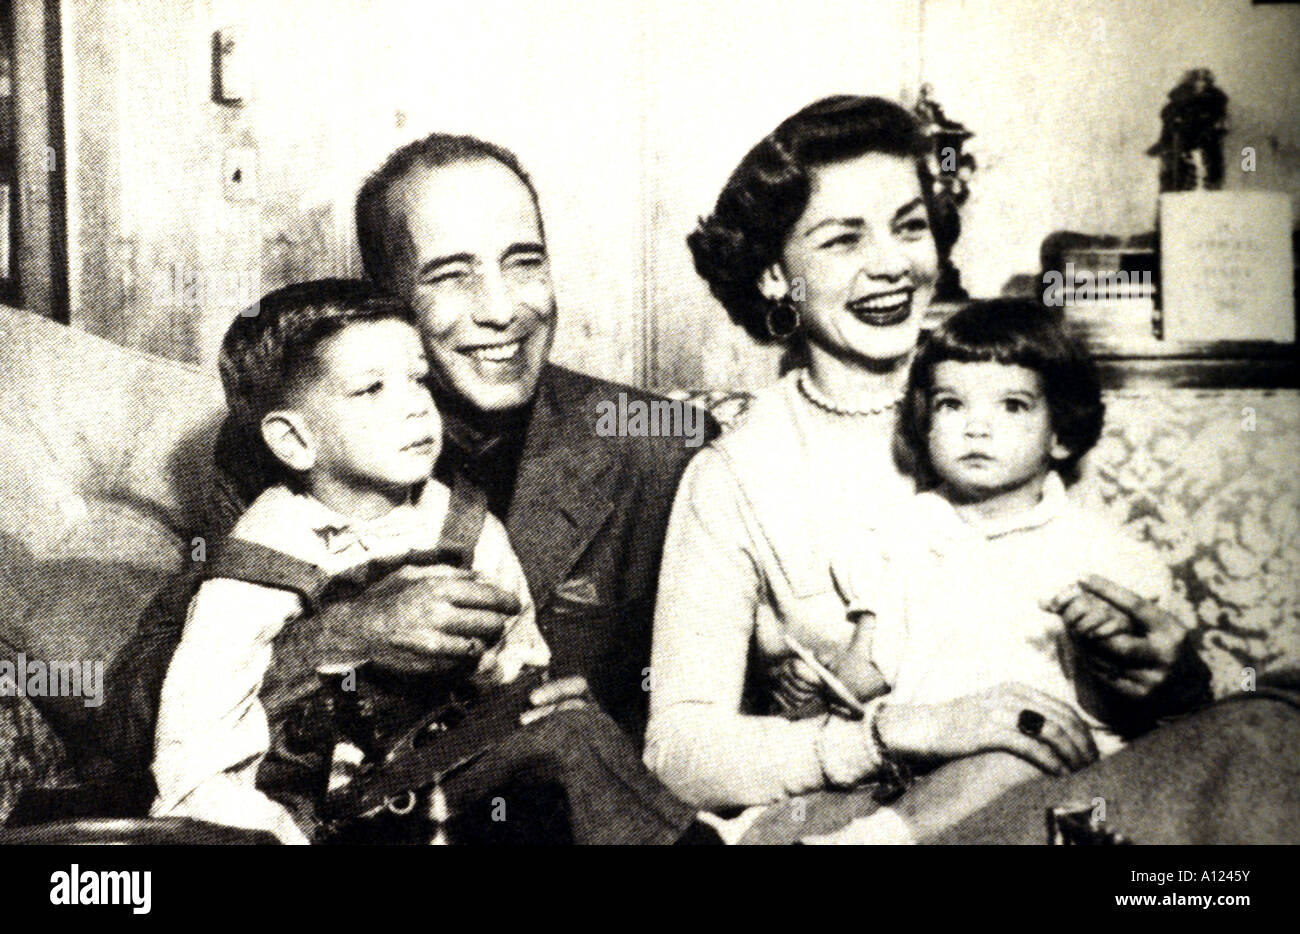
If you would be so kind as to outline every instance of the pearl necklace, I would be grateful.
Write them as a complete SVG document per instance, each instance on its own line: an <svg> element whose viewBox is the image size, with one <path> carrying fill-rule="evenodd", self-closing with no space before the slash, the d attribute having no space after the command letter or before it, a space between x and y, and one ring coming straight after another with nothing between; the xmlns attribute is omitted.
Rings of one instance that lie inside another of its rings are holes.
<svg viewBox="0 0 1300 934"><path fill-rule="evenodd" d="M846 416L869 416L880 415L896 407L902 400L903 394L899 394L887 400L874 405L858 408L843 406L833 400L817 389L809 378L807 369L801 369L797 377L797 386L804 397L815 406L830 413Z"/></svg>

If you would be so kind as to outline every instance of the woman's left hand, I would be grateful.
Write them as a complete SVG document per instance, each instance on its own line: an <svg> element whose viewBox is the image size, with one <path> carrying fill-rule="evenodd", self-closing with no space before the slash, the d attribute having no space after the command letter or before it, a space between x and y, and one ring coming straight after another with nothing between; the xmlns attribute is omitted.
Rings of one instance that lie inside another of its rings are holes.
<svg viewBox="0 0 1300 934"><path fill-rule="evenodd" d="M1151 602L1103 577L1093 575L1064 589L1047 604L1047 609L1061 616L1069 633L1083 652L1092 671L1110 688L1128 700L1143 701L1167 682L1184 647L1189 632L1179 619Z"/></svg>

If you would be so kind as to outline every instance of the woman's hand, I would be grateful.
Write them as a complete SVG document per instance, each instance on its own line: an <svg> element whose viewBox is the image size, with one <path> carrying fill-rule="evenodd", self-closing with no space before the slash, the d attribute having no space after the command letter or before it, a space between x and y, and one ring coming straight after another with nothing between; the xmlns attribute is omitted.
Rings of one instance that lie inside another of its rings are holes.
<svg viewBox="0 0 1300 934"><path fill-rule="evenodd" d="M887 751L909 761L943 761L992 750L1004 750L1029 761L1050 774L1063 775L1086 766L1099 757L1088 726L1071 706L1025 684L1009 683L944 703L930 705L888 704L878 713L877 728ZM1035 736L1024 733L1019 727L1022 711L1039 713L1044 721Z"/></svg>

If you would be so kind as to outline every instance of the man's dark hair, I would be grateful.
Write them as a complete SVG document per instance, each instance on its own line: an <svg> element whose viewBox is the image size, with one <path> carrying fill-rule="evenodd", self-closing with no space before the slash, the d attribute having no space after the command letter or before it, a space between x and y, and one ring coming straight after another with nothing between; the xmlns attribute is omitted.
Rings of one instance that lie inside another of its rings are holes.
<svg viewBox="0 0 1300 934"><path fill-rule="evenodd" d="M1055 313L1027 300L997 299L973 302L955 313L923 340L911 367L900 427L901 434L923 486L934 486L938 482L928 450L934 370L940 362L994 362L1025 367L1040 374L1052 428L1059 442L1071 453L1055 466L1067 483L1077 479L1079 463L1100 437L1105 413L1097 370L1085 348L1066 333Z"/></svg>
<svg viewBox="0 0 1300 934"><path fill-rule="evenodd" d="M417 168L436 168L483 159L496 161L512 171L529 191L535 206L539 204L535 186L515 155L508 149L472 136L433 133L424 138L405 145L391 154L379 169L369 176L358 193L355 206L357 236L365 275L373 282L392 288L394 270L405 246L407 234L400 211L394 211L389 198L390 189Z"/></svg>
<svg viewBox="0 0 1300 934"><path fill-rule="evenodd" d="M914 160L939 255L944 255L957 238L956 213L934 197L934 184L925 160L933 149L918 120L901 105L883 98L843 95L819 100L786 119L744 157L723 188L713 212L686 238L696 269L735 323L743 327L755 340L765 343L774 341L765 324L772 303L760 293L757 284L763 271L779 260L787 235L806 208L811 192L811 172L817 167L876 153Z"/></svg>
<svg viewBox="0 0 1300 934"><path fill-rule="evenodd" d="M393 318L414 324L414 315L406 304L365 281L344 279L323 279L289 285L269 293L256 304L240 312L225 334L219 356L218 366L231 418L243 439L259 457L270 457L261 438L260 422L267 413L286 403L290 393L316 372L316 352L321 343L351 323ZM266 467L279 463L272 457Z"/></svg>

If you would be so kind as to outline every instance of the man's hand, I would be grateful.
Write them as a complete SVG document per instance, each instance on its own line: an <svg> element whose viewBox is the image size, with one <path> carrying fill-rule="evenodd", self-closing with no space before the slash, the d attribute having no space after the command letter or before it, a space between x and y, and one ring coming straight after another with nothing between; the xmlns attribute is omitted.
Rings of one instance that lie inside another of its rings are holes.
<svg viewBox="0 0 1300 934"><path fill-rule="evenodd" d="M522 610L517 596L489 582L472 571L442 568L431 574L430 569L404 566L389 574L354 599L337 602L326 607L315 617L321 629L316 664L359 664L367 660L380 667L409 674L447 675L472 670L485 650L499 640L509 619Z"/></svg>
<svg viewBox="0 0 1300 934"><path fill-rule="evenodd" d="M558 711L578 708L586 705L592 699L587 681L582 676L571 676L548 682L533 690L528 699L533 707L520 716L520 725L526 725Z"/></svg>
<svg viewBox="0 0 1300 934"><path fill-rule="evenodd" d="M1185 648L1188 630L1176 617L1130 591L1100 576L1091 576L1056 595L1045 607L1061 616L1068 631L1079 647L1089 668L1107 687L1129 701L1143 701L1167 682Z"/></svg>
<svg viewBox="0 0 1300 934"><path fill-rule="evenodd" d="M270 720L319 689L318 671L327 667L357 668L367 663L401 673L449 679L464 677L472 673L485 649L500 639L508 619L521 611L518 598L467 570L403 566L370 586L355 598L337 601L283 629L275 639L272 664L265 676L260 697Z"/></svg>

